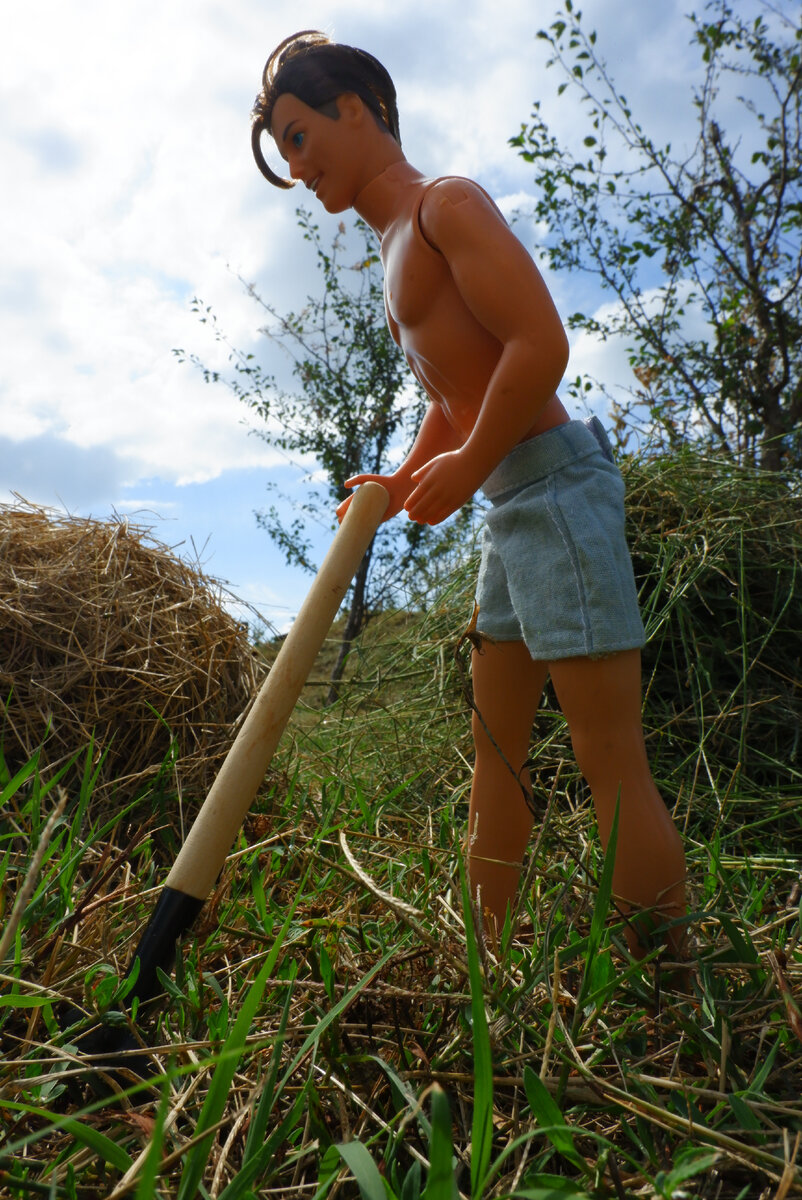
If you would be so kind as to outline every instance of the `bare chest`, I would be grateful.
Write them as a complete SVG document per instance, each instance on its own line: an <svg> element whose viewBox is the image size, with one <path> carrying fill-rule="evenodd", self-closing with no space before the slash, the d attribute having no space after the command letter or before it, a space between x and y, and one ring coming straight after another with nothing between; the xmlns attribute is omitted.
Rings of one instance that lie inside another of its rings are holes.
<svg viewBox="0 0 802 1200"><path fill-rule="evenodd" d="M413 372L430 396L443 404L457 428L467 423L459 414L466 406L472 410L480 403L500 352L500 346L476 320L464 302L445 258L424 239L414 214L410 213L408 219L398 223L382 243L382 258L385 274L385 302L390 332L402 349Z"/></svg>
<svg viewBox="0 0 802 1200"><path fill-rule="evenodd" d="M415 332L425 329L434 309L453 284L448 267L442 257L424 241L417 228L414 216L409 218L382 243L382 258L385 276L385 302L389 321L394 335L404 348L415 341Z"/></svg>

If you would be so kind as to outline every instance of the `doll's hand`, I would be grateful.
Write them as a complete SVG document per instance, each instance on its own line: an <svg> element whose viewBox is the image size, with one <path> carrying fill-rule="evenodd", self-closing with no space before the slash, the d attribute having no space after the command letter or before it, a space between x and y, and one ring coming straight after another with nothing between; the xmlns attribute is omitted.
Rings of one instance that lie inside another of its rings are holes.
<svg viewBox="0 0 802 1200"><path fill-rule="evenodd" d="M461 508L476 492L484 480L477 475L476 467L469 463L461 450L457 450L438 455L411 476L415 486L404 505L410 519L421 524L436 525Z"/></svg>
<svg viewBox="0 0 802 1200"><path fill-rule="evenodd" d="M367 482L378 482L389 492L390 500L387 509L382 519L382 524L394 516L402 509L410 488L409 480L402 481L395 475L362 474L353 477L344 482L347 488L356 488ZM341 523L353 499L352 495L343 500L336 510L336 516Z"/></svg>

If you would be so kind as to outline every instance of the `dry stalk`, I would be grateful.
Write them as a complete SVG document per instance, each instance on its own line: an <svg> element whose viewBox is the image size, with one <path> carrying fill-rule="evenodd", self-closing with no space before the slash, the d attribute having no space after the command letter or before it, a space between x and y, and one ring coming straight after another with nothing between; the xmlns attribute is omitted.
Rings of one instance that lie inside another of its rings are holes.
<svg viewBox="0 0 802 1200"><path fill-rule="evenodd" d="M7 953L14 940L22 916L35 887L42 863L55 828L66 807L68 796L64 789L58 788L59 797L56 807L48 819L43 830L37 847L16 898L12 912L0 941L0 965L4 962Z"/></svg>
<svg viewBox="0 0 802 1200"><path fill-rule="evenodd" d="M358 879L371 893L404 921L421 941L439 954L464 976L468 974L467 964L449 952L446 947L429 933L422 923L423 913L379 887L366 871L360 865L349 848L344 832L341 830L339 836L341 848L351 868Z"/></svg>

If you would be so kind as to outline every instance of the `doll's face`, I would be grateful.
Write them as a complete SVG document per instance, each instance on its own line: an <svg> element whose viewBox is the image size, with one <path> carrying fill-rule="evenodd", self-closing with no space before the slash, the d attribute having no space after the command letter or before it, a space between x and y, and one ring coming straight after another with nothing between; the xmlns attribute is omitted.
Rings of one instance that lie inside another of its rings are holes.
<svg viewBox="0 0 802 1200"><path fill-rule="evenodd" d="M362 103L356 96L346 95L335 101L339 116L335 118L309 106L290 93L283 93L275 102L271 122L271 131L280 153L289 165L291 177L304 183L330 213L342 212L352 206L356 197L366 182L362 167L364 157L360 154L359 123L356 119Z"/></svg>

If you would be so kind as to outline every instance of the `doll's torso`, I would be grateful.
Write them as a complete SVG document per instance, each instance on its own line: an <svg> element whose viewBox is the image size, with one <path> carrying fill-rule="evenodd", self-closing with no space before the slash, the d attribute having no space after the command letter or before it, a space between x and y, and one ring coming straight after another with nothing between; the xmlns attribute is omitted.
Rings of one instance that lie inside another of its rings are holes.
<svg viewBox="0 0 802 1200"><path fill-rule="evenodd" d="M436 181L419 178L400 191L398 210L382 236L381 255L385 273L385 304L390 332L402 349L415 376L432 399L442 404L451 424L467 438L474 425L492 375L503 351L502 344L476 319L461 296L444 256L425 239L419 214L426 193ZM564 410L555 396L540 413L526 437L530 437L565 419Z"/></svg>

